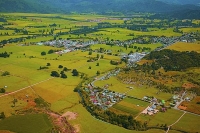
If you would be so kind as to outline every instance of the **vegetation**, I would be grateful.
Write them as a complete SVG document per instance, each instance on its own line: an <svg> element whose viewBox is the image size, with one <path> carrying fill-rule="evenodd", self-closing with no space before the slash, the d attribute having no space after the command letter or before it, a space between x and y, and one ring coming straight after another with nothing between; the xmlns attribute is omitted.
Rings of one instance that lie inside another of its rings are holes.
<svg viewBox="0 0 200 133"><path fill-rule="evenodd" d="M148 66L149 65L143 64L143 67L150 67L152 71L153 70L157 70L161 67L162 67L166 70L164 71L179 71L187 69L193 67L200 67L200 63L198 62L200 59L200 54L196 52L192 51L193 52L182 52L171 50L170 50L164 49L166 50L151 52L146 58L146 59L151 60L155 60L155 62L154 62ZM184 61L187 60L187 63Z"/></svg>

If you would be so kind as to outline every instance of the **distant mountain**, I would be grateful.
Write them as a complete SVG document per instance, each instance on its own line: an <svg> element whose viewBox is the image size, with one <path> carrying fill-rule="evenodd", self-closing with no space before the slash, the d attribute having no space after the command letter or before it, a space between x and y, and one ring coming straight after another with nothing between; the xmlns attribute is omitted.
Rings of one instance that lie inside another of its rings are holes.
<svg viewBox="0 0 200 133"><path fill-rule="evenodd" d="M120 12L124 13L137 12L155 12L155 13L176 11L181 10L193 9L197 10L200 9L200 7L193 5L177 5L170 3L164 3L168 0L161 0L162 1L154 0L0 0L0 12L30 12L47 13L51 13L64 12L62 13L71 12L96 12L100 13L111 12Z"/></svg>
<svg viewBox="0 0 200 133"><path fill-rule="evenodd" d="M185 5L187 4L198 5L200 6L200 0L157 0L160 1L170 4L174 4Z"/></svg>

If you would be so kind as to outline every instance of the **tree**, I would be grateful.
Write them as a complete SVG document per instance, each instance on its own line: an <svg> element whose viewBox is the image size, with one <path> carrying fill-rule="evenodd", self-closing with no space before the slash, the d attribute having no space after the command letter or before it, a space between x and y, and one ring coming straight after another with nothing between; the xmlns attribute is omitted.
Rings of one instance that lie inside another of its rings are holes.
<svg viewBox="0 0 200 133"><path fill-rule="evenodd" d="M50 62L49 64L48 62L46 66L51 66Z"/></svg>
<svg viewBox="0 0 200 133"><path fill-rule="evenodd" d="M0 93L5 93L6 90L3 88L1 88L0 91Z"/></svg>
<svg viewBox="0 0 200 133"><path fill-rule="evenodd" d="M5 117L5 116L4 112L1 112L0 115L0 119L4 119Z"/></svg>
<svg viewBox="0 0 200 133"><path fill-rule="evenodd" d="M101 57L99 56L101 55L97 54L97 58Z"/></svg>
<svg viewBox="0 0 200 133"><path fill-rule="evenodd" d="M100 75L100 71L97 71L96 74L99 75Z"/></svg>
<svg viewBox="0 0 200 133"><path fill-rule="evenodd" d="M51 76L56 77L60 77L60 74L56 71L52 71L51 74Z"/></svg>
<svg viewBox="0 0 200 133"><path fill-rule="evenodd" d="M13 107L15 107L15 104L19 101L17 99L13 99L12 103L13 101Z"/></svg>
<svg viewBox="0 0 200 133"><path fill-rule="evenodd" d="M63 79L67 78L67 75L64 73L62 73L61 76L61 78L65 78Z"/></svg>
<svg viewBox="0 0 200 133"><path fill-rule="evenodd" d="M90 52L87 54L92 55L92 51L88 51Z"/></svg>
<svg viewBox="0 0 200 133"><path fill-rule="evenodd" d="M105 58L104 57L104 55L101 55L101 59Z"/></svg>
<svg viewBox="0 0 200 133"><path fill-rule="evenodd" d="M91 66L89 66L89 69L91 69Z"/></svg>
<svg viewBox="0 0 200 133"><path fill-rule="evenodd" d="M44 52L41 52L42 57L43 56L46 55L46 52L42 51Z"/></svg>
<svg viewBox="0 0 200 133"><path fill-rule="evenodd" d="M64 66L63 71L67 71L68 70L66 66L65 68Z"/></svg>
<svg viewBox="0 0 200 133"><path fill-rule="evenodd" d="M96 66L99 66L99 63L97 63Z"/></svg>
<svg viewBox="0 0 200 133"><path fill-rule="evenodd" d="M48 51L48 54L50 54L54 53L54 49L53 51L52 49Z"/></svg>
<svg viewBox="0 0 200 133"><path fill-rule="evenodd" d="M72 70L73 76L78 76L79 74L77 70L75 69Z"/></svg>
<svg viewBox="0 0 200 133"><path fill-rule="evenodd" d="M61 65L59 65L58 68L63 68L63 66Z"/></svg>

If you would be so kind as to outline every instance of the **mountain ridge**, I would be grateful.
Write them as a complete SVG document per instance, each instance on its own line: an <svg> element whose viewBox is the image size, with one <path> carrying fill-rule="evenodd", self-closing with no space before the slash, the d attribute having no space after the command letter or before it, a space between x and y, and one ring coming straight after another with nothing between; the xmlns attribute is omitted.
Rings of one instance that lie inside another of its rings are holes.
<svg viewBox="0 0 200 133"><path fill-rule="evenodd" d="M179 5L166 3L166 0L113 0L109 0L111 1L104 0L98 1L100 0L42 0L33 0L35 1L29 0L0 0L0 12L25 12L46 13L59 13L76 12L80 13L85 12L83 13L94 12L100 13L109 12L120 12L124 13L137 12L151 12L155 13L168 12L182 10L191 9L200 10L200 7L193 5Z"/></svg>

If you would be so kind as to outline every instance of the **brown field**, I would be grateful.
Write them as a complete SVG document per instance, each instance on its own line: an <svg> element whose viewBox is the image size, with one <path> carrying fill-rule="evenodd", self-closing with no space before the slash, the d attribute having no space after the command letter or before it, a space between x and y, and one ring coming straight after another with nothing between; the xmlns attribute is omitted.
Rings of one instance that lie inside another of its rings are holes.
<svg viewBox="0 0 200 133"><path fill-rule="evenodd" d="M200 102L200 96L198 96L195 98L190 102L185 102L187 101L182 102L181 106L182 105L186 107L184 110L198 114L200 114L200 104L197 104L197 102Z"/></svg>
<svg viewBox="0 0 200 133"><path fill-rule="evenodd" d="M141 60L136 64L142 65L146 63L152 63L154 61L150 60Z"/></svg>
<svg viewBox="0 0 200 133"><path fill-rule="evenodd" d="M183 88L188 89L195 87L196 87L194 84L190 83L184 83L182 86Z"/></svg>
<svg viewBox="0 0 200 133"><path fill-rule="evenodd" d="M168 47L167 48L167 49L171 49L179 51L195 51L199 53L200 53L200 44L194 43L187 43L183 42L180 42L176 43Z"/></svg>

